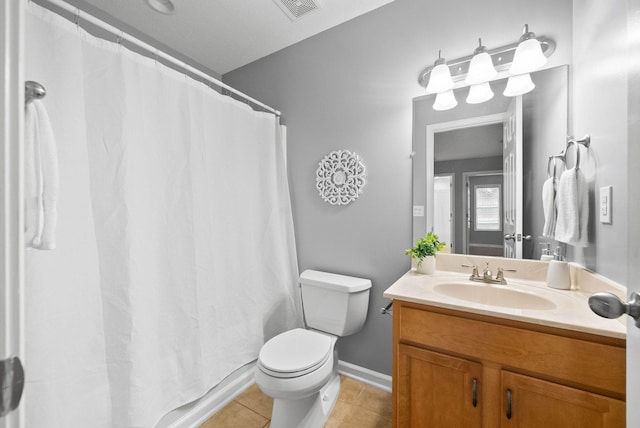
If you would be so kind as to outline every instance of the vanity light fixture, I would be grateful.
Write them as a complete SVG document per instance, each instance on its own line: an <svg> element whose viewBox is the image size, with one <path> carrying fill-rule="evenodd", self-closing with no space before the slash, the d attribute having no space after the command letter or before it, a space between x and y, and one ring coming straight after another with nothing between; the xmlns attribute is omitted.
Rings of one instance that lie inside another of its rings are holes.
<svg viewBox="0 0 640 428"><path fill-rule="evenodd" d="M426 89L428 92L435 93L440 93L448 91L452 89L454 85L451 75L449 67L447 64L445 59L441 57L441 51L439 51L438 58L435 62L430 74L429 80Z"/></svg>
<svg viewBox="0 0 640 428"><path fill-rule="evenodd" d="M442 58L440 52L433 66L427 67L419 74L418 82L429 93L437 93L433 108L439 110L451 109L457 105L453 92L444 94L452 89L470 86L467 103L480 103L491 99L493 95L489 82L501 78L510 77L504 92L505 96L516 96L531 91L535 86L528 73L542 66L555 50L556 44L552 39L529 32L528 25L524 25L523 34L517 42L493 49L487 50L479 38L479 46L475 49L474 54L447 62Z"/></svg>
<svg viewBox="0 0 640 428"><path fill-rule="evenodd" d="M451 88L450 90L443 92L437 94L433 107L434 110L442 111L451 109L457 106L457 101L455 97L454 93Z"/></svg>
<svg viewBox="0 0 640 428"><path fill-rule="evenodd" d="M171 0L144 0L147 5L154 10L163 14L169 15L175 13L175 7Z"/></svg>
<svg viewBox="0 0 640 428"><path fill-rule="evenodd" d="M538 69L546 63L547 59L543 52L540 41L536 39L535 33L528 31L528 24L524 25L523 34L520 38L518 46L515 52L513 61L509 70L510 73L514 75L529 73Z"/></svg>

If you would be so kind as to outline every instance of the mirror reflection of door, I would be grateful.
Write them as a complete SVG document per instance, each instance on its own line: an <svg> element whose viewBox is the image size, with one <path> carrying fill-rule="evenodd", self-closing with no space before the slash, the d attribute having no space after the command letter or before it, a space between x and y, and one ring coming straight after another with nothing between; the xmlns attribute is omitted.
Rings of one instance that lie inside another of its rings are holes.
<svg viewBox="0 0 640 428"><path fill-rule="evenodd" d="M442 175L434 176L434 223L433 232L438 236L440 241L445 243L450 252L455 252L454 241L454 230L453 226L454 212L454 174L446 174Z"/></svg>
<svg viewBox="0 0 640 428"><path fill-rule="evenodd" d="M504 215L504 258L522 258L523 248L522 242L523 230L523 128L522 120L523 114L522 95L513 98L507 110L508 117L503 126L503 152L505 192Z"/></svg>
<svg viewBox="0 0 640 428"><path fill-rule="evenodd" d="M474 173L467 175L467 196L468 200L467 211L467 255L503 256L504 246L502 218L503 192L503 175L501 171L494 173Z"/></svg>

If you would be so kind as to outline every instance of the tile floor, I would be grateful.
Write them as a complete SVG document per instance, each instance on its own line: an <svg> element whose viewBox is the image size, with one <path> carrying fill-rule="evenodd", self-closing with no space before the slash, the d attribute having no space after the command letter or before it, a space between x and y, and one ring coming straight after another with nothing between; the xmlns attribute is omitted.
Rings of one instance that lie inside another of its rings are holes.
<svg viewBox="0 0 640 428"><path fill-rule="evenodd" d="M391 427L391 394L341 375L341 390L337 401L332 412L323 428L384 428ZM200 428L258 428L269 427L273 400L261 392L259 388L254 384L229 404L200 426Z"/></svg>

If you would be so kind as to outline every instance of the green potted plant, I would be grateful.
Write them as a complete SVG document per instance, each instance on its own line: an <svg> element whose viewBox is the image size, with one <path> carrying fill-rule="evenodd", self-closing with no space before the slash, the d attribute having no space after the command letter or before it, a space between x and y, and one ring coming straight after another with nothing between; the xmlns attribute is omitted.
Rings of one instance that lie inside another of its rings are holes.
<svg viewBox="0 0 640 428"><path fill-rule="evenodd" d="M435 272L435 257L438 251L442 250L447 245L443 242L440 242L438 236L431 232L428 232L425 236L417 240L415 246L407 250L405 254L418 261L416 268L419 273L432 274Z"/></svg>

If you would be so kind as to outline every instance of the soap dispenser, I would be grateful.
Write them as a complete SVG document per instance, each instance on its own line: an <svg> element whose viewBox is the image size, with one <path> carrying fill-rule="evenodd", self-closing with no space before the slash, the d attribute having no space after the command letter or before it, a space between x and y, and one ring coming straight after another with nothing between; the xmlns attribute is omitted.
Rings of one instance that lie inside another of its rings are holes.
<svg viewBox="0 0 640 428"><path fill-rule="evenodd" d="M564 259L561 252L561 248L557 247L554 255L553 260L549 261L547 276L547 285L552 288L564 290L569 290L571 287L571 282L569 265Z"/></svg>
<svg viewBox="0 0 640 428"><path fill-rule="evenodd" d="M549 261L554 260L554 256L552 253L551 248L551 244L547 242L546 244L545 242L546 248L542 248L542 254L540 260L543 261Z"/></svg>

